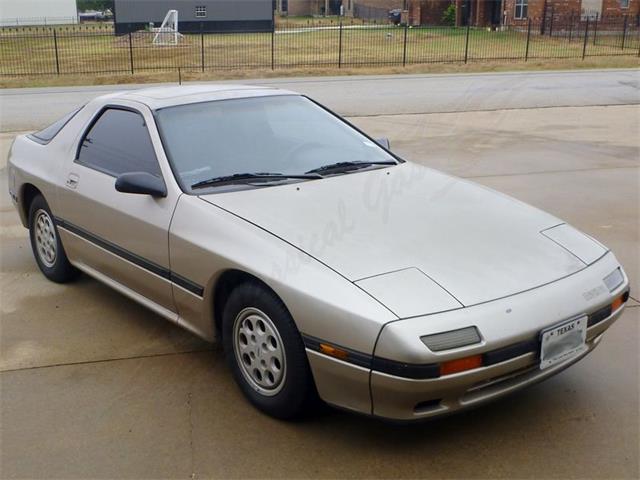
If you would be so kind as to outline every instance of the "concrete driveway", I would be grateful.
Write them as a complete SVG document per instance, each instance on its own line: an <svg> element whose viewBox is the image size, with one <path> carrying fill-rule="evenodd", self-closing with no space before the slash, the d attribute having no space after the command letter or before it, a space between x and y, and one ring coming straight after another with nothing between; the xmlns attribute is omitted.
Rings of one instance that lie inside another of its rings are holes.
<svg viewBox="0 0 640 480"><path fill-rule="evenodd" d="M593 354L561 374L541 384L472 411L418 425L398 426L330 409L300 423L282 423L263 416L245 402L224 365L219 347L208 345L86 276L66 287L45 281L32 259L27 236L5 193L0 198L0 476L4 478L117 478L412 477L476 477L639 478L639 342L640 304L635 299ZM640 291L640 109L637 105L637 75L631 75L631 88L636 90L611 106L532 107L521 103L515 89L508 110L430 114L425 96L416 115L386 108L383 99L377 115L374 107L392 80L379 90L370 81L371 97L361 112L340 108L347 103L328 105L351 114L352 121L374 136L389 136L393 149L408 159L469 178L551 212L609 245L624 265L632 281L632 297ZM0 138L4 150L14 134L5 132ZM450 95L456 97L455 83L446 77L439 81L452 85ZM598 73L599 83L616 83ZM509 81L497 79L509 90Z"/></svg>

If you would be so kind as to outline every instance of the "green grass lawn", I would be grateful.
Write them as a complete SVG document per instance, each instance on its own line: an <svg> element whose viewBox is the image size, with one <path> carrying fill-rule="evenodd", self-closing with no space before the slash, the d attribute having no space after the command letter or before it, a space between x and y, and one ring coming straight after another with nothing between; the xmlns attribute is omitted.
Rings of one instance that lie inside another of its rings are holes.
<svg viewBox="0 0 640 480"><path fill-rule="evenodd" d="M420 27L407 29L390 26L370 28L360 25L339 30L326 25L321 28L310 28L302 21L295 26L269 33L207 34L185 35L178 46L156 46L152 44L153 33L139 32L132 35L130 44L128 35L117 37L108 31L58 30L54 39L51 29L38 29L30 32L0 31L0 75L32 75L60 73L65 74L128 73L133 62L134 71L175 70L179 68L189 71L208 70L264 69L273 66L277 69L308 67L343 67L423 64L441 62L464 62L466 53L468 62L501 60L506 61L530 59L563 58L581 58L584 46L583 38L554 37L542 36L532 33L527 53L527 33L513 30L499 31L471 29L467 40L466 29L451 27ZM638 32L628 33L623 50L619 36L602 34L595 43L588 37L586 56L638 55Z"/></svg>

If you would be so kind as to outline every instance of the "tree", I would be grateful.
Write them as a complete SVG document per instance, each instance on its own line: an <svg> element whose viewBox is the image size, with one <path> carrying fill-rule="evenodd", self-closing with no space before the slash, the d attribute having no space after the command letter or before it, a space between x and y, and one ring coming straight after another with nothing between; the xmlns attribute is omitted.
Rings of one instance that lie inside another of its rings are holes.
<svg viewBox="0 0 640 480"><path fill-rule="evenodd" d="M90 10L101 11L105 11L107 8L113 11L114 7L114 0L77 0L77 7L79 11L86 11Z"/></svg>

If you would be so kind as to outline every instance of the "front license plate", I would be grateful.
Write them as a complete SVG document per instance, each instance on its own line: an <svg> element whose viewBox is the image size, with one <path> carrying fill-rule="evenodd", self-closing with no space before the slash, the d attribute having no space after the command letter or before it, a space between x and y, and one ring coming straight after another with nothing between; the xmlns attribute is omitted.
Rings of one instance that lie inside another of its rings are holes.
<svg viewBox="0 0 640 480"><path fill-rule="evenodd" d="M579 318L560 324L543 331L541 335L540 368L542 370L570 359L586 351L587 315Z"/></svg>

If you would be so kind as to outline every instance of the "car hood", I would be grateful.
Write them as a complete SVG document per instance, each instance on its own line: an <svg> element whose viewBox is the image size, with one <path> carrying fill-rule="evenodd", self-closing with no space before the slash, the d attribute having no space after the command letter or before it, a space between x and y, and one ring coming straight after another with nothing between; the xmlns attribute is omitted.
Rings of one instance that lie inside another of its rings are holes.
<svg viewBox="0 0 640 480"><path fill-rule="evenodd" d="M383 303L386 290L394 300L404 296L393 294L408 290L402 282L410 281L418 271L458 302L441 299L438 303L454 307L457 303L468 306L524 291L556 280L576 272L606 252L603 247L573 228L561 228L556 234L552 227L563 224L557 218L507 196L476 184L408 162L397 166L331 177L322 180L206 195L202 199L238 216L300 249L366 290L369 283L375 283L375 292L369 292ZM425 300L416 303L409 314L429 313L429 294ZM306 257L302 255L274 268L284 273ZM387 275L388 280L370 282L366 280L409 269L411 275ZM581 249L582 259L571 249L577 245Z"/></svg>

